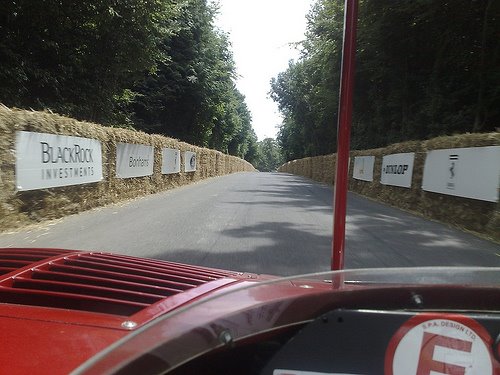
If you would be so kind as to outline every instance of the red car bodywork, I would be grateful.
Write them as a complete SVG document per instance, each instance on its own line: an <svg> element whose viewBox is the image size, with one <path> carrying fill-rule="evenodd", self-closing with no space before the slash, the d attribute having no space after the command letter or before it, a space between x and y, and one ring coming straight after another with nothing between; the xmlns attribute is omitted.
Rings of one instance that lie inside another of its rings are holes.
<svg viewBox="0 0 500 375"><path fill-rule="evenodd" d="M345 370L330 370L328 374L345 374L368 356L367 351L378 351L379 369L365 367L365 373L404 374L408 361L415 353L418 361L411 372L426 375L431 373L464 374L479 362L489 371L477 375L500 375L500 293L497 271L487 283L433 282L422 279L415 283L398 281L346 279L346 273L328 275L326 279L293 279L272 281L272 277L238 273L161 261L95 252L80 252L50 249L0 249L0 326L3 344L0 353L0 372L7 374L105 374L164 373L172 370L178 373L252 373L251 363L237 360L251 357L235 350L260 342L280 344L267 358L271 364L260 367L266 374L303 374L314 367L314 361L326 360L327 365L344 359L342 355L336 357L329 350L333 348L348 349L342 354L354 356ZM333 269L343 269L343 261L349 137L354 71L356 0L346 0L347 13L342 75L337 172L336 177ZM342 336L340 329L329 335L323 332L332 325L332 317L342 327L344 309L348 318L354 318L346 335ZM456 350L451 356L461 361L433 358L435 347ZM411 341L414 330L424 325L431 330L434 323L440 331L425 331L421 340ZM448 326L463 329L469 340L449 336ZM383 320L386 325L374 336L369 330ZM480 349L461 362L474 346L471 340L476 340ZM289 355L300 354L309 352L302 363ZM367 320L373 325L362 332L356 329ZM365 352L359 351L364 341L371 341ZM323 358L317 355L325 346L329 348ZM439 271L433 271L431 278L439 277ZM404 351L413 345L416 352ZM478 321L488 323L488 331ZM397 352L405 354L402 362ZM383 332L387 325L391 330Z"/></svg>
<svg viewBox="0 0 500 375"><path fill-rule="evenodd" d="M0 249L0 330L3 344L0 353L0 373L17 374L35 373L40 374L67 374L83 362L135 329L166 313L198 298L212 294L223 287L259 280L255 275L217 270L168 262L95 252L82 252L53 249L10 249Z"/></svg>
<svg viewBox="0 0 500 375"><path fill-rule="evenodd" d="M310 322L335 309L370 309L374 311L421 311L420 300L425 301L425 311L446 311L487 312L500 311L500 287L493 285L464 286L458 285L404 285L350 280L328 279L293 279L273 282L276 278L185 265L177 263L96 252L83 252L49 249L0 249L0 326L3 346L0 352L0 369L7 374L68 374L108 347L114 349L92 364L77 371L83 374L110 374L129 364L122 373L154 373L177 368L196 358L265 340L289 333L293 335ZM500 364L493 360L494 374L500 374ZM490 344L492 359L498 349Z"/></svg>

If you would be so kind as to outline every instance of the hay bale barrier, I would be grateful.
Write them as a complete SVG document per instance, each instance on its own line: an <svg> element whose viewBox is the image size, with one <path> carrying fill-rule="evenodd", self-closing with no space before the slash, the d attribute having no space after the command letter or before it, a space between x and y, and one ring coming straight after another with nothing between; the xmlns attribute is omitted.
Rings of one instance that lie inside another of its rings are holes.
<svg viewBox="0 0 500 375"><path fill-rule="evenodd" d="M418 214L424 217L445 223L461 229L474 232L500 242L500 202L491 202L423 191L422 186L424 166L427 151L443 149L496 146L500 145L500 133L466 134L436 138L424 141L412 141L399 143L376 149L350 151L351 160L349 171L349 190L377 201ZM281 166L277 171L303 176L324 183L333 185L336 159L336 154L289 161ZM382 156L394 154L415 152L411 189L381 184ZM375 156L375 161L372 182L358 180L353 178L354 156Z"/></svg>
<svg viewBox="0 0 500 375"><path fill-rule="evenodd" d="M170 189L212 177L238 172L255 171L254 167L244 160L217 151L195 146L167 137L119 128L106 127L96 124L80 121L50 113L12 109L0 105L0 231L9 230L45 220L54 219L86 210ZM103 179L99 182L27 191L17 191L16 186L16 131L24 131L90 138L101 142ZM133 144L149 145L154 147L154 158L153 175L144 177L124 178L116 178L116 146L118 142ZM162 147L181 150L181 172L173 174L161 174ZM183 153L186 151L196 152L197 164L195 172L184 172Z"/></svg>

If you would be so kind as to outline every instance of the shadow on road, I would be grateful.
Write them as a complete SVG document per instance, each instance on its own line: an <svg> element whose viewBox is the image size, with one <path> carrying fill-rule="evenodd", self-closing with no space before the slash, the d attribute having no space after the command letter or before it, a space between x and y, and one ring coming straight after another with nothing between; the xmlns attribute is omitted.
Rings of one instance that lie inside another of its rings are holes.
<svg viewBox="0 0 500 375"><path fill-rule="evenodd" d="M370 201L351 193L348 203L348 213L346 229L346 265L353 268L372 267L469 266L500 266L500 246L475 236L394 208Z"/></svg>
<svg viewBox="0 0 500 375"><path fill-rule="evenodd" d="M329 270L330 265L332 222L332 188L300 177L284 174L252 173L227 176L210 182L156 195L119 206L114 206L70 217L55 224L10 234L0 235L0 246L33 247L54 247L74 249L107 251L249 272L288 275ZM349 193L348 204L346 250L346 268L429 266L500 266L500 245L356 195Z"/></svg>
<svg viewBox="0 0 500 375"><path fill-rule="evenodd" d="M237 271L281 275L291 275L329 270L330 254L330 237L326 235L319 235L312 232L315 228L299 228L296 224L285 222L265 222L247 227L241 227L222 231L221 235L239 239L240 247L233 249L223 249L215 247L210 249L170 250L166 253L158 254L154 258L181 262L185 262L210 267L229 269ZM250 245L256 241L254 239L262 240L269 244L254 246Z"/></svg>
<svg viewBox="0 0 500 375"><path fill-rule="evenodd" d="M289 179L283 184L264 184L259 190L241 189L237 191L245 196L251 195L254 199L247 201L224 200L224 204L230 204L271 207L275 213L282 211L285 216L289 210L300 211L305 218L301 223L282 221L262 221L254 224L226 229L219 232L222 240L204 247L189 249L169 249L166 253L156 254L157 258L239 271L285 275L324 271L329 269L331 252L332 198L331 187L310 182L293 176L293 184ZM349 194L346 233L346 268L449 266L500 266L500 246L474 236L385 205L368 200L354 194ZM226 248L224 238L238 238L237 247Z"/></svg>
<svg viewBox="0 0 500 375"><path fill-rule="evenodd" d="M237 203L259 205L261 204L287 207L302 208L311 211L317 211L332 214L332 205L333 193L331 187L326 185L317 183L297 176L280 174L276 174L279 179L282 183L262 183L260 189L241 189L235 190L235 193L241 194L241 196L251 196L257 199L250 201L230 202Z"/></svg>

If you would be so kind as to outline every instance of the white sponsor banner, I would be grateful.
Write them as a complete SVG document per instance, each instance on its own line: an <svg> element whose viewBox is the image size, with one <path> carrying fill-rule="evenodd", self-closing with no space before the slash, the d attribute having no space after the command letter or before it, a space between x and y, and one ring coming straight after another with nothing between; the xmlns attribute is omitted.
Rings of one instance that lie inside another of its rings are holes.
<svg viewBox="0 0 500 375"><path fill-rule="evenodd" d="M367 181L373 181L373 172L375 157L373 156L356 156L354 159L353 178L360 180Z"/></svg>
<svg viewBox="0 0 500 375"><path fill-rule="evenodd" d="M185 151L184 154L184 160L185 168L185 172L192 172L196 171L196 153L188 151Z"/></svg>
<svg viewBox="0 0 500 375"><path fill-rule="evenodd" d="M117 143L116 154L116 176L119 178L126 178L148 176L153 174L154 154L154 150L153 146L121 143Z"/></svg>
<svg viewBox="0 0 500 375"><path fill-rule="evenodd" d="M493 202L497 202L500 182L500 146L491 146L489 147L463 148L447 149L428 151L425 162L422 187L423 190L433 192L481 200Z"/></svg>
<svg viewBox="0 0 500 375"><path fill-rule="evenodd" d="M390 185L409 188L411 187L412 178L415 153L400 153L398 154L393 154L384 156L382 161L381 178L381 183L385 185Z"/></svg>
<svg viewBox="0 0 500 375"><path fill-rule="evenodd" d="M180 150L173 149L167 148L162 148L162 165L161 170L162 174L171 174L180 172Z"/></svg>
<svg viewBox="0 0 500 375"><path fill-rule="evenodd" d="M102 180L102 166L101 145L98 140L78 137L21 131L17 131L16 136L16 186L18 190L23 191L97 182Z"/></svg>

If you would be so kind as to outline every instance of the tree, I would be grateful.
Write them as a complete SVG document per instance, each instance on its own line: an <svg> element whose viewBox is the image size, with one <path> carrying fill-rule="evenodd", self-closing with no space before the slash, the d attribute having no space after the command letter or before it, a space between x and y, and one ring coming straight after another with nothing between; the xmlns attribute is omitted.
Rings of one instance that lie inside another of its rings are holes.
<svg viewBox="0 0 500 375"><path fill-rule="evenodd" d="M148 132L154 132L243 157L255 159L256 138L251 126L251 116L243 96L235 87L235 65L227 35L214 27L213 20L217 10L205 0L106 0L72 1L46 0L42 1L6 0L0 9L0 101L9 106L39 109L47 108L80 119L98 122L108 125L124 125Z"/></svg>
<svg viewBox="0 0 500 375"><path fill-rule="evenodd" d="M262 141L258 142L258 154L259 152L258 160L255 166L259 171L265 172L269 172L276 171L278 167L283 164L283 159L281 154L280 149L277 143L273 138L267 138Z"/></svg>
<svg viewBox="0 0 500 375"><path fill-rule="evenodd" d="M7 105L40 109L49 108L77 118L108 123L114 122L118 102L129 97L126 89L146 71L154 70L158 61L165 57L158 48L160 37L173 31L170 21L178 9L174 1L164 0L149 1L133 0L69 1L47 0L43 1L15 0L5 0L0 9L0 100Z"/></svg>
<svg viewBox="0 0 500 375"><path fill-rule="evenodd" d="M251 116L245 102L245 98L235 87L235 65L227 36L213 26L213 20L216 10L204 0L187 0L183 9L175 21L179 29L175 35L168 36L163 42L162 48L169 59L159 64L158 70L150 74L132 90L138 94L131 106L134 122L142 130L159 133L202 146L209 147L245 158L251 142L255 142L252 137Z"/></svg>
<svg viewBox="0 0 500 375"><path fill-rule="evenodd" d="M497 71L500 64L500 23L496 22L494 1L461 0L438 2L427 0L410 1L398 0L381 3L375 0L360 0L356 64L356 84L354 96L354 110L351 146L356 149L380 147L393 142L430 138L434 136L473 131L494 131L500 120L500 76ZM302 44L302 56L298 61L294 61L271 82L271 96L277 102L284 119L279 132L278 141L287 160L334 152L342 43L343 6L341 0L318 0L308 16L308 28L306 39Z"/></svg>

